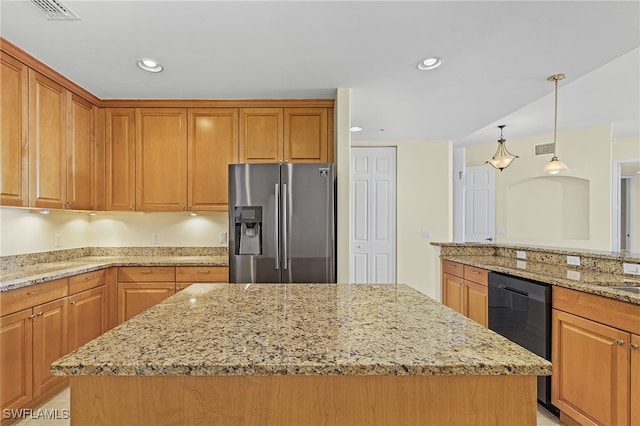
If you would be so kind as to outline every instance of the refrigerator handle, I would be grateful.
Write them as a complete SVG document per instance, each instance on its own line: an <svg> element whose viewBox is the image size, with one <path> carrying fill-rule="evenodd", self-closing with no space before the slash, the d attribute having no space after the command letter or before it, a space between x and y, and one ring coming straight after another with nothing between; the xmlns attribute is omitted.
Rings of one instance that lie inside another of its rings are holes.
<svg viewBox="0 0 640 426"><path fill-rule="evenodd" d="M288 210L287 199L287 184L282 184L283 188L282 195L283 200L281 209L282 215L282 222L283 226L282 233L282 261L284 270L288 269L288 249L287 244L288 238L287 234L288 230L288 219L287 214Z"/></svg>
<svg viewBox="0 0 640 426"><path fill-rule="evenodd" d="M274 195L275 197L274 210L274 238L276 247L275 248L275 269L279 271L280 262L280 258L279 235L280 231L279 228L280 224L278 211L280 207L280 185L276 183L275 186Z"/></svg>

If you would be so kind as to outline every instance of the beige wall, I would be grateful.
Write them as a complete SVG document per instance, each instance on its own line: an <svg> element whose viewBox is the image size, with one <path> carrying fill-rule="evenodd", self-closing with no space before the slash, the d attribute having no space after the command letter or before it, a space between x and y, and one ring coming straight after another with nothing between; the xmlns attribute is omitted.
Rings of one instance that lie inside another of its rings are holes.
<svg viewBox="0 0 640 426"><path fill-rule="evenodd" d="M219 241L219 232L227 232L228 221L226 212L203 213L193 217L184 212L143 214L131 212L100 212L96 217L84 212L51 211L50 215L43 215L34 210L5 207L0 207L0 255L5 256L10 255L85 247L170 246L217 247L228 245ZM153 234L159 234L159 244L153 244L152 238ZM56 246L56 235L60 235L60 246Z"/></svg>
<svg viewBox="0 0 640 426"><path fill-rule="evenodd" d="M451 145L450 141L352 141L352 146L395 146L397 153L397 281L411 286L433 298L440 300L440 271L438 253L430 244L431 241L452 241L452 214ZM423 238L422 231L430 231L431 238Z"/></svg>
<svg viewBox="0 0 640 426"><path fill-rule="evenodd" d="M552 134L516 139L508 139L507 146L510 151L519 156L510 167L496 174L496 229L502 228L505 233L496 235L496 242L518 243L547 246L611 250L612 190L612 148L611 127L607 125L559 132L558 137L557 154L571 169L570 173L557 176L546 176L541 171L551 155L534 156L534 145L549 143L553 140ZM482 165L495 151L495 142L467 147L466 166Z"/></svg>

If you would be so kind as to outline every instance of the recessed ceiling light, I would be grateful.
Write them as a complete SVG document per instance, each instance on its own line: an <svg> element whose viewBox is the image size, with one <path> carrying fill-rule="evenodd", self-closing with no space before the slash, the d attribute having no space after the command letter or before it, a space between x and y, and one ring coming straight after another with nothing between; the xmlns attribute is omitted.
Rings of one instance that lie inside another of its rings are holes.
<svg viewBox="0 0 640 426"><path fill-rule="evenodd" d="M152 59L144 58L137 62L138 67L144 70L149 72L156 73L160 72L164 69L163 68L158 62Z"/></svg>
<svg viewBox="0 0 640 426"><path fill-rule="evenodd" d="M421 61L417 66L418 69L423 71L436 69L437 68L442 64L442 60L440 58L434 57L430 57L432 58L427 58Z"/></svg>
<svg viewBox="0 0 640 426"><path fill-rule="evenodd" d="M358 126L352 126L351 128L350 126L350 131L355 132L359 132L363 130L362 127Z"/></svg>

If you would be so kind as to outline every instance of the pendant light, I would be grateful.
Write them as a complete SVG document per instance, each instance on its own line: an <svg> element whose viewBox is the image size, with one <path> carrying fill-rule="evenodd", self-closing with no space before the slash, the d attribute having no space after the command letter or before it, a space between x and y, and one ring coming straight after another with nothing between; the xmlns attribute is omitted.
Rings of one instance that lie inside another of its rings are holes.
<svg viewBox="0 0 640 426"><path fill-rule="evenodd" d="M543 171L548 174L554 175L566 172L570 170L567 165L557 157L556 150L557 152L557 123L558 85L558 81L562 80L566 77L565 74L557 74L551 76L547 78L547 81L554 82L555 88L555 98L554 131L553 143L554 151L553 156L551 160L544 166Z"/></svg>
<svg viewBox="0 0 640 426"><path fill-rule="evenodd" d="M506 141L503 136L503 129L507 125L499 125L498 128L500 128L501 133L498 142L498 147L496 152L492 158L485 163L491 164L495 168L501 171L506 168L512 163L514 159L519 158L517 155L513 155L506 149L505 144Z"/></svg>

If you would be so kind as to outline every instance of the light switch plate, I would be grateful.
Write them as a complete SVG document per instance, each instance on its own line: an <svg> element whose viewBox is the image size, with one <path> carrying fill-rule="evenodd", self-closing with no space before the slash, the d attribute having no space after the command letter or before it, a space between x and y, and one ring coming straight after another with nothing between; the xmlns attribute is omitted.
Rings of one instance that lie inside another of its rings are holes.
<svg viewBox="0 0 640 426"><path fill-rule="evenodd" d="M640 264L623 263L623 270L625 274L640 275Z"/></svg>
<svg viewBox="0 0 640 426"><path fill-rule="evenodd" d="M580 266L580 257L578 256L567 256L567 264L569 265L576 266Z"/></svg>

